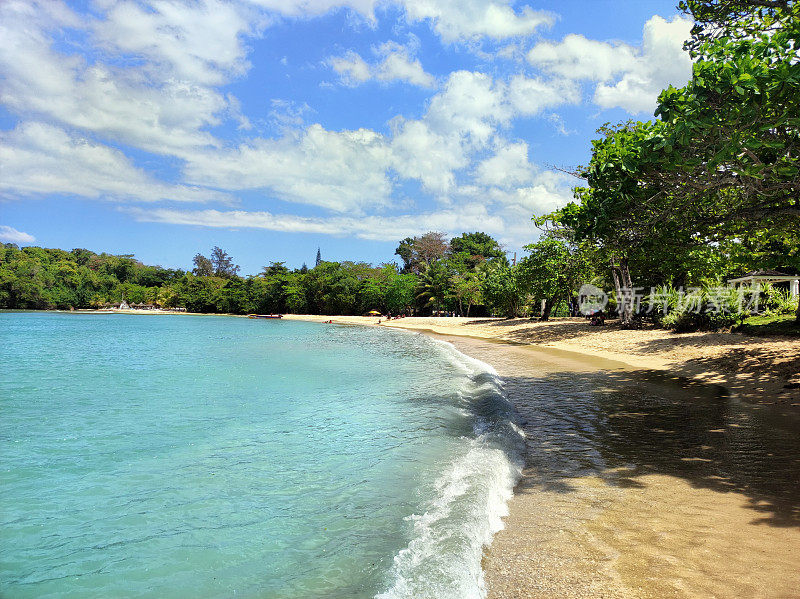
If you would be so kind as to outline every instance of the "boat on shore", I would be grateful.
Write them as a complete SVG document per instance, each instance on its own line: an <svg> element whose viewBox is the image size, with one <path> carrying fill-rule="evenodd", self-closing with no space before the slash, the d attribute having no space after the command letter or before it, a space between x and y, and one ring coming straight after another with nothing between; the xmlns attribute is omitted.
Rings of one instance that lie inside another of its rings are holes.
<svg viewBox="0 0 800 599"><path fill-rule="evenodd" d="M271 319L281 319L283 315L279 314L275 315L269 314L271 315L255 314L248 314L247 317L250 318Z"/></svg>

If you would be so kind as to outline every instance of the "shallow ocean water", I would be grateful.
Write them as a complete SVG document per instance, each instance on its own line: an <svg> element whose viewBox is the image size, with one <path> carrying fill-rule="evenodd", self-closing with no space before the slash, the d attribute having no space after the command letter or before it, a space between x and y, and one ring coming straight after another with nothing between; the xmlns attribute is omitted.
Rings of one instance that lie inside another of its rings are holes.
<svg viewBox="0 0 800 599"><path fill-rule="evenodd" d="M520 470L524 443L496 374L487 365L464 356L448 344L406 332L302 323L201 316L137 316L93 314L1 313L0 326L0 594L4 599L35 597L187 597L467 598L484 596L481 550L497 529Z"/></svg>

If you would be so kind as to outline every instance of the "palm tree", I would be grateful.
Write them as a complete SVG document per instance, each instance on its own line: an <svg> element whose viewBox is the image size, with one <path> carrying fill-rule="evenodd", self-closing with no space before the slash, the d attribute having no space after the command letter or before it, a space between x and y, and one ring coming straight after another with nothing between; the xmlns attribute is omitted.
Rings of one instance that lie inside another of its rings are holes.
<svg viewBox="0 0 800 599"><path fill-rule="evenodd" d="M449 286L449 276L446 270L436 262L420 274L416 297L418 301L424 302L423 307L439 311L447 298Z"/></svg>

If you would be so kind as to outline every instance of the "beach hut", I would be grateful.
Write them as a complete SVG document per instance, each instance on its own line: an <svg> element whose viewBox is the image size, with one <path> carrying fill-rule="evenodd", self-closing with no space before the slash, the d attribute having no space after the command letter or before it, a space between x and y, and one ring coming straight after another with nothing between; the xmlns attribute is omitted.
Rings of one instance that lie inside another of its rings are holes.
<svg viewBox="0 0 800 599"><path fill-rule="evenodd" d="M798 297L800 294L800 275L791 275L771 270L758 270L749 272L738 278L730 279L727 281L730 286L738 288L743 286L754 287L766 284L788 284L789 289L792 297Z"/></svg>

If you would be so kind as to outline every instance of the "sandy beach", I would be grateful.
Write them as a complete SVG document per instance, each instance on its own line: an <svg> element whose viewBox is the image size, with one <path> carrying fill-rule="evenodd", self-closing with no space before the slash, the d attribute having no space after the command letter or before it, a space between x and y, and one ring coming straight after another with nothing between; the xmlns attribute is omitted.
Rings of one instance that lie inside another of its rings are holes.
<svg viewBox="0 0 800 599"><path fill-rule="evenodd" d="M518 411L527 437L526 465L505 519L505 529L499 532L484 557L484 571L490 599L578 597L663 598L800 597L800 415L798 390L783 388L800 370L800 343L792 339L766 340L721 333L672 334L661 330L624 331L611 326L597 330L579 319L538 323L522 320L440 318L408 318L380 324L411 329L445 338L463 352L493 365L505 382L507 395ZM285 316L298 319L374 325L378 318Z"/></svg>

